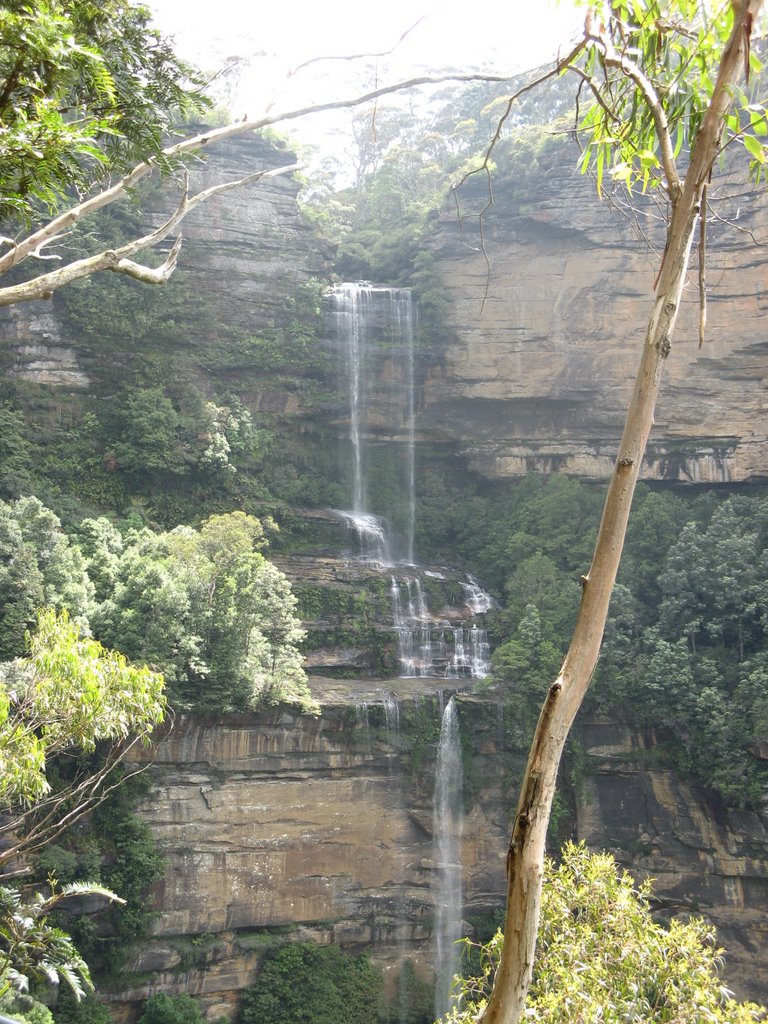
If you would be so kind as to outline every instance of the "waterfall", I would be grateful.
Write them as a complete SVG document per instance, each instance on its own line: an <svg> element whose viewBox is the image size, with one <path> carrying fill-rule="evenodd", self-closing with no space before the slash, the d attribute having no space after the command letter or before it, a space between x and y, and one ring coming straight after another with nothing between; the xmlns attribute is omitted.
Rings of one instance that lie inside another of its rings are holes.
<svg viewBox="0 0 768 1024"><path fill-rule="evenodd" d="M459 953L456 943L461 938L462 924L462 874L461 851L463 819L462 764L458 716L455 698L451 697L443 713L437 756L434 802L433 853L433 885L435 916L435 1018L441 1017L449 1007L452 978L458 967Z"/></svg>
<svg viewBox="0 0 768 1024"><path fill-rule="evenodd" d="M389 541L385 524L381 518L367 513L357 513L350 511L340 511L339 513L348 531L353 533L355 537L355 551L363 560L379 562L385 565L390 565Z"/></svg>
<svg viewBox="0 0 768 1024"><path fill-rule="evenodd" d="M397 698L385 697L384 700L385 722L386 733L388 741L393 739L396 745L399 743L400 735L400 706Z"/></svg>
<svg viewBox="0 0 768 1024"><path fill-rule="evenodd" d="M416 577L404 577L401 581L392 575L390 592L392 597L393 617L396 635L401 678L431 677L437 675L434 665L436 651L430 615L420 580Z"/></svg>
<svg viewBox="0 0 768 1024"><path fill-rule="evenodd" d="M467 581L460 584L464 592L467 605L474 614L484 614L490 610L493 605L493 600L488 593L483 590L472 575L467 575Z"/></svg>
<svg viewBox="0 0 768 1024"><path fill-rule="evenodd" d="M334 510L345 525L348 541L345 554L388 570L403 568L408 574L391 576L390 592L400 678L484 679L490 672L490 658L486 632L474 619L491 609L493 601L471 575L461 585L463 597L461 609L445 609L438 615L431 613L422 579L446 580L442 574L419 569L415 563L414 542L416 503L415 414L415 306L409 289L377 287L363 282L342 284L329 293L329 328L341 356L348 389L351 510Z"/></svg>
<svg viewBox="0 0 768 1024"><path fill-rule="evenodd" d="M415 494L415 390L414 367L414 333L413 302L397 302L396 311L398 326L398 333L404 344L404 354L403 359L405 375L406 399L406 461L408 504L408 513L406 529L406 538L405 561L409 564L414 565L414 543L416 503Z"/></svg>
<svg viewBox="0 0 768 1024"><path fill-rule="evenodd" d="M439 677L454 679L482 679L490 674L490 650L485 629L474 624L469 627L465 621L458 625L434 617L429 610L424 590L418 577L407 576L400 579L392 575L390 589L399 663L400 678ZM488 611L491 599L474 581L461 586L477 592L476 606ZM483 613L473 610L468 598L467 603L474 615Z"/></svg>
<svg viewBox="0 0 768 1024"><path fill-rule="evenodd" d="M451 628L453 644L453 652L444 673L445 678L458 679L464 678L479 679L487 677L490 672L490 648L487 638L487 630L476 626L467 629L463 626Z"/></svg>
<svg viewBox="0 0 768 1024"><path fill-rule="evenodd" d="M338 285L330 294L332 331L344 360L348 387L352 510L340 513L356 532L360 545L358 555L390 565L394 556L397 561L413 564L415 515L414 370L414 303L410 289L378 287L363 282ZM377 440L379 458L384 450L382 442L388 440L387 450L395 460L389 467L392 486L382 486L382 481L377 481L375 459ZM377 483L379 488L378 501L386 504L397 523L387 523L383 508L374 509Z"/></svg>

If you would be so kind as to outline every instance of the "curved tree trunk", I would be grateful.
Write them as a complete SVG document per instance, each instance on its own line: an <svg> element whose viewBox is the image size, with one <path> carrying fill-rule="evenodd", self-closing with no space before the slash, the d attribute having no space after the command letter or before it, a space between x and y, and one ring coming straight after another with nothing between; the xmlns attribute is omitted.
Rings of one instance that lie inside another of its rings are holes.
<svg viewBox="0 0 768 1024"><path fill-rule="evenodd" d="M583 579L582 599L570 647L557 679L551 685L538 721L521 790L507 858L508 887L504 950L481 1024L519 1024L531 978L538 926L546 836L559 765L568 733L588 687L597 662L611 595L621 556L632 499L653 419L663 366L669 352L704 187L718 151L732 86L742 70L750 25L762 5L762 0L748 0L740 5L730 39L724 49L714 93L694 145L684 184L673 187L665 253L638 371L589 573Z"/></svg>

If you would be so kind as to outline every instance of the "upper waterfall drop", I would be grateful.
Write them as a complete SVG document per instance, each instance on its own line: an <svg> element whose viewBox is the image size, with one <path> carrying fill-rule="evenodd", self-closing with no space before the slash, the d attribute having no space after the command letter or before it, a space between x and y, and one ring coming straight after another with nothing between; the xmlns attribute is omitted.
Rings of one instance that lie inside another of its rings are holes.
<svg viewBox="0 0 768 1024"><path fill-rule="evenodd" d="M357 282L338 285L328 293L328 331L348 393L348 424L344 447L344 464L347 474L352 508L333 511L347 527L347 556L391 572L390 594L400 678L482 679L490 673L490 653L485 628L476 620L491 608L492 600L471 576L459 583L464 598L457 608L454 595L447 600L436 581L447 582L444 575L417 567L414 549L416 501L416 306L411 290Z"/></svg>
<svg viewBox="0 0 768 1024"><path fill-rule="evenodd" d="M410 289L375 286L365 282L340 284L329 292L329 325L344 364L349 394L349 441L351 449L351 509L340 514L356 533L360 556L387 564L414 562L415 493L414 380L415 303Z"/></svg>

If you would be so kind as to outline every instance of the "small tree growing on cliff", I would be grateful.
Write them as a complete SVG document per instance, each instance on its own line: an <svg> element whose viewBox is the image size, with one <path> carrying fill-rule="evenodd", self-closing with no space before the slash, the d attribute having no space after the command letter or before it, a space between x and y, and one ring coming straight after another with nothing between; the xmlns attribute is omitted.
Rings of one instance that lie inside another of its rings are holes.
<svg viewBox="0 0 768 1024"><path fill-rule="evenodd" d="M592 101L578 128L587 137L582 167L594 169L599 191L607 175L627 186L659 189L667 203L666 242L636 379L590 569L582 579L582 599L570 647L544 702L532 742L507 855L508 887L504 947L488 1002L481 1013L483 1024L517 1024L522 1019L533 967L541 897L545 841L560 760L568 733L586 692L597 661L623 545L632 498L652 423L663 367L669 353L692 245L698 227L701 300L700 332L705 320L704 267L707 188L715 161L729 142L744 147L759 177L768 154L758 137L768 133L766 107L750 101L737 82L759 65L749 51L752 31L763 0L738 0L712 5L696 0L609 0L587 7L582 38L546 77L572 71ZM493 142L482 168L487 171Z"/></svg>

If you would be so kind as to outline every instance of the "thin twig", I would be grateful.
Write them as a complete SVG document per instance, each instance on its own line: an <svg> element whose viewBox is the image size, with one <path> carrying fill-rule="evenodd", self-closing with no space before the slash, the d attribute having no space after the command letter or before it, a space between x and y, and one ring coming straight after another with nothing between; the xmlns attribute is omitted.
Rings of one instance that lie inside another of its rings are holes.
<svg viewBox="0 0 768 1024"><path fill-rule="evenodd" d="M706 277L706 248L707 214L708 199L707 194L708 184L704 184L702 191L699 227L698 256L698 287L699 307L698 330L698 346L700 350L704 342L707 314Z"/></svg>
<svg viewBox="0 0 768 1024"><path fill-rule="evenodd" d="M328 61L343 61L348 62L366 59L379 59L392 55L395 51L420 24L430 16L427 12L405 30L394 45L388 49L383 51L340 55L327 55L310 58L298 65L289 72L288 78L311 65Z"/></svg>

